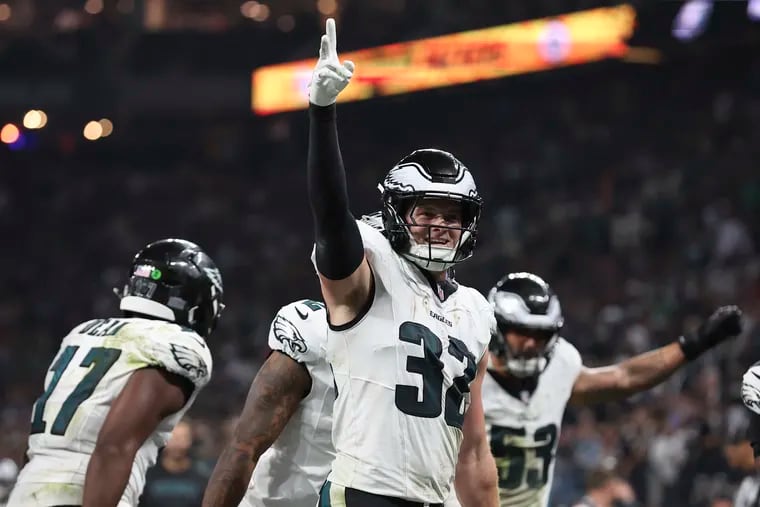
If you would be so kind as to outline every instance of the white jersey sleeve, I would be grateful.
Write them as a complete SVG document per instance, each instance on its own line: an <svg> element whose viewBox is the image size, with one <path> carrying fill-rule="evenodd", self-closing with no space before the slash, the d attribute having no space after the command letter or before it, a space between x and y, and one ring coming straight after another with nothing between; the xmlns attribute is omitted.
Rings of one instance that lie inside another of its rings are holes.
<svg viewBox="0 0 760 507"><path fill-rule="evenodd" d="M382 283L389 288L399 281L397 274L401 265L400 258L393 250L388 240L383 234L380 229L362 220L358 220L357 222L363 242L366 255L375 277L379 278Z"/></svg>
<svg viewBox="0 0 760 507"><path fill-rule="evenodd" d="M301 300L282 307L277 313L271 324L268 339L268 344L271 349L284 353L294 360L305 365L310 370L313 365L324 361L324 343L326 339L327 328L325 307L323 303L310 300Z"/></svg>
<svg viewBox="0 0 760 507"><path fill-rule="evenodd" d="M142 365L142 367L157 367L190 380L197 389L204 387L210 379L212 371L212 361L210 352L204 340L194 331L167 322L154 320L142 320L141 325L125 327L118 339L123 341L124 351L135 365Z"/></svg>
<svg viewBox="0 0 760 507"><path fill-rule="evenodd" d="M382 232L382 224L376 217L370 216L366 216L361 219L356 221L362 240L366 257L375 277L387 285L391 285L394 279L394 275L398 272L398 268L401 267L400 258L393 250L389 242ZM312 250L311 260L317 270L316 261L316 251Z"/></svg>

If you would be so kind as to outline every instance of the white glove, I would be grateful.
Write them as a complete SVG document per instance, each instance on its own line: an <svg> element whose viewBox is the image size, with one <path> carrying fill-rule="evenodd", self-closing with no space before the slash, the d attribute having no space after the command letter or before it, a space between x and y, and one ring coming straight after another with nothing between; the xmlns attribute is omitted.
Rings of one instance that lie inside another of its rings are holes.
<svg viewBox="0 0 760 507"><path fill-rule="evenodd" d="M348 84L355 68L354 63L348 60L341 64L338 58L337 49L337 40L335 22L334 18L328 18L326 24L326 34L321 37L321 43L318 61L313 72L311 81L309 85L309 101L318 106L327 106L335 103L338 95Z"/></svg>
<svg viewBox="0 0 760 507"><path fill-rule="evenodd" d="M741 391L742 400L746 407L755 413L760 414L760 361L751 366L743 376Z"/></svg>

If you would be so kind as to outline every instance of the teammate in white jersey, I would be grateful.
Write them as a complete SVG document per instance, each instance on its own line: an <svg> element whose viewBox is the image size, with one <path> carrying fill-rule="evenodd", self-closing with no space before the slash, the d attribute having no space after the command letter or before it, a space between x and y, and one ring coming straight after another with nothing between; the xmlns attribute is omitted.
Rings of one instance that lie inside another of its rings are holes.
<svg viewBox="0 0 760 507"><path fill-rule="evenodd" d="M741 397L745 406L753 413L750 418L748 427L746 433L746 438L752 447L756 464L760 466L760 361L757 361L744 373L741 388ZM760 499L760 489L756 498Z"/></svg>
<svg viewBox="0 0 760 507"><path fill-rule="evenodd" d="M320 506L370 507L440 505L448 496L455 476L459 498L466 507L492 507L498 504L496 468L489 451L482 410L480 389L486 365L485 353L495 324L489 303L475 290L456 284L449 269L473 254L482 203L470 171L450 153L433 149L417 150L392 167L382 184L382 229L355 220L349 209L344 170L337 137L335 100L350 79L355 66L338 61L334 20L329 19L310 87L310 122L308 168L309 195L315 223L315 262L328 312L327 358L334 372L337 393L333 414L333 440L337 455L320 496Z"/></svg>
<svg viewBox="0 0 760 507"><path fill-rule="evenodd" d="M78 325L65 337L45 379L45 391L34 404L26 463L19 476L8 505L14 507L80 506L89 507L135 507L144 486L146 470L155 463L159 448L165 445L175 425L210 378L213 361L205 341L213 330L223 307L221 275L212 260L195 244L183 240L169 239L149 244L134 258L120 304L125 317L93 320Z"/></svg>
<svg viewBox="0 0 760 507"><path fill-rule="evenodd" d="M545 281L531 273L513 273L506 276L490 291L489 299L495 311L499 332L491 342L491 359L483 388L483 402L492 451L499 467L499 484L502 506L546 506L548 502L554 466L554 457L564 411L567 403L584 404L621 399L659 384L680 367L710 348L741 333L741 312L734 306L720 307L693 333L685 334L672 344L634 357L614 365L600 368L584 368L580 355L573 345L559 335L563 322L559 300Z"/></svg>
<svg viewBox="0 0 760 507"><path fill-rule="evenodd" d="M318 503L319 490L327 477L334 454L331 438L332 412L335 395L332 373L325 359L325 349L327 334L326 312L323 303L304 299L280 308L270 327L269 346L273 351L256 375L233 437L220 456L210 480L203 501L203 507L313 507Z"/></svg>

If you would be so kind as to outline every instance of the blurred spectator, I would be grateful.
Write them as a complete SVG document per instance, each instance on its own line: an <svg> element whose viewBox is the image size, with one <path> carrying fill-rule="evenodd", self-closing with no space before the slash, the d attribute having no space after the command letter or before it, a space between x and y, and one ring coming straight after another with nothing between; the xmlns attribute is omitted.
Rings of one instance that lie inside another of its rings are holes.
<svg viewBox="0 0 760 507"><path fill-rule="evenodd" d="M140 500L140 507L200 507L208 477L197 470L196 462L190 453L193 443L192 428L191 423L185 420L178 423L173 432L171 438L159 455L157 464L148 471L146 478L146 485Z"/></svg>
<svg viewBox="0 0 760 507"><path fill-rule="evenodd" d="M15 462L8 458L0 459L0 507L5 506L18 474L18 468Z"/></svg>
<svg viewBox="0 0 760 507"><path fill-rule="evenodd" d="M630 484L612 470L602 468L598 468L588 473L586 481L586 494L572 507L634 507L639 505L634 492Z"/></svg>
<svg viewBox="0 0 760 507"><path fill-rule="evenodd" d="M726 494L722 494L724 495L719 495L712 499L709 505L711 507L737 507L732 502L731 496Z"/></svg>

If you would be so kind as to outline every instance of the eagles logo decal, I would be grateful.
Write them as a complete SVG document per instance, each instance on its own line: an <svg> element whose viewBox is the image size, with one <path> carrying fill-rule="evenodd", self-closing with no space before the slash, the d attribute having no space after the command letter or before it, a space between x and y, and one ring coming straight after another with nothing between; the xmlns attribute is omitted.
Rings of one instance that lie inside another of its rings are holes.
<svg viewBox="0 0 760 507"><path fill-rule="evenodd" d="M415 190L414 186L410 184L406 183L397 178L397 173L404 168L410 166L415 166L419 167L418 164L403 164L405 165L398 166L389 172L384 181L384 185L386 189L391 190L395 190L405 192L414 192Z"/></svg>
<svg viewBox="0 0 760 507"><path fill-rule="evenodd" d="M208 370L201 357L191 349L182 345L170 344L170 349L174 358L178 365L188 372L193 379L200 379L206 377L208 374Z"/></svg>
<svg viewBox="0 0 760 507"><path fill-rule="evenodd" d="M287 319L277 314L273 323L273 331L276 339L285 346L289 347L292 353L304 353L308 350L305 341L296 327Z"/></svg>

